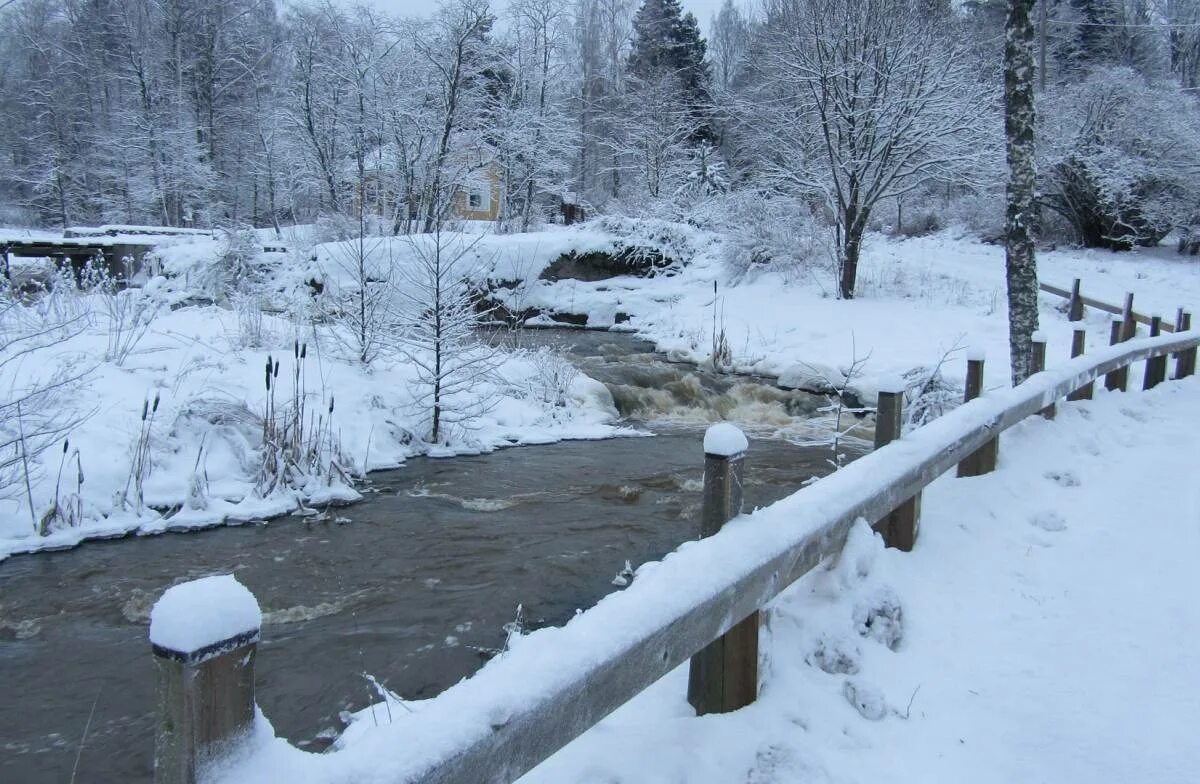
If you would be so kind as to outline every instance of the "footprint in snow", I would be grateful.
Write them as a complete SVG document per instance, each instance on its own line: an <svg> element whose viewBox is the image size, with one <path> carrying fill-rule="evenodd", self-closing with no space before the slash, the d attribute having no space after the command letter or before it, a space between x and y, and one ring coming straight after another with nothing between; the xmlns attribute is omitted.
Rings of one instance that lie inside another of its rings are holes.
<svg viewBox="0 0 1200 784"><path fill-rule="evenodd" d="M872 721L882 720L887 714L888 710L886 701L882 693L876 688L869 684L848 680L843 686L843 697L865 718Z"/></svg>
<svg viewBox="0 0 1200 784"><path fill-rule="evenodd" d="M1076 487L1080 486L1080 480L1069 470L1067 471L1047 471L1044 475L1045 478L1063 487Z"/></svg>
<svg viewBox="0 0 1200 784"><path fill-rule="evenodd" d="M1065 519L1060 515L1051 511L1037 513L1030 518L1030 523L1034 526L1042 530L1049 532L1060 532L1066 529L1067 525Z"/></svg>

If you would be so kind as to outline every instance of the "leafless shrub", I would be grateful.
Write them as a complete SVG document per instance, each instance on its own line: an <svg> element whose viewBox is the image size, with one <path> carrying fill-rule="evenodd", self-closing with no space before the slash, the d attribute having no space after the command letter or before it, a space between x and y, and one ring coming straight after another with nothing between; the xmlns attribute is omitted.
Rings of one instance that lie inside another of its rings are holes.
<svg viewBox="0 0 1200 784"><path fill-rule="evenodd" d="M546 347L542 347L528 356L534 367L534 373L529 382L529 393L532 398L555 412L567 408L569 401L569 393L579 375L578 369L558 353Z"/></svg>
<svg viewBox="0 0 1200 784"><path fill-rule="evenodd" d="M330 338L347 358L369 365L381 356L396 351L403 337L397 306L398 293L392 244L379 238L360 236L352 240L330 246L329 259L336 282L328 287L320 300L320 317Z"/></svg>
<svg viewBox="0 0 1200 784"><path fill-rule="evenodd" d="M144 290L136 288L125 288L101 264L89 263L81 273L80 286L85 295L98 299L100 306L100 316L107 334L107 344L104 359L120 366L134 352L151 327L159 312L159 303Z"/></svg>
<svg viewBox="0 0 1200 784"><path fill-rule="evenodd" d="M262 299L252 294L243 292L234 294L231 298L231 303L236 319L236 332L230 336L230 342L236 348L246 348L257 349L266 348L276 344L278 337L270 328L270 319L264 311Z"/></svg>
<svg viewBox="0 0 1200 784"><path fill-rule="evenodd" d="M23 505L27 506L34 532L44 533L32 487L40 468L40 457L91 415L75 404L74 394L78 384L92 370L81 359L59 353L54 355L48 353L51 348L80 334L87 325L87 313L57 306L50 308L23 305L9 290L0 291L0 453L0 496L23 498Z"/></svg>
<svg viewBox="0 0 1200 784"><path fill-rule="evenodd" d="M904 428L907 430L919 427L953 409L961 403L962 390L948 383L943 377L941 370L950 357L964 349L962 343L963 337L959 337L951 347L943 353L936 363L930 367L919 367L911 369L903 375L905 386L905 419Z"/></svg>

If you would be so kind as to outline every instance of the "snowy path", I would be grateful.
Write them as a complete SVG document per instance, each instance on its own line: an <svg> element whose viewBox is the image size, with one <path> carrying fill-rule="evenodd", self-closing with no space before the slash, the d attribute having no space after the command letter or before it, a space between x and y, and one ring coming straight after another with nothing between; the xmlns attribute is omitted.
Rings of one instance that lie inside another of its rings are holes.
<svg viewBox="0 0 1200 784"><path fill-rule="evenodd" d="M809 576L776 602L771 614L770 673L760 702L736 714L693 719L683 699L687 671L677 670L522 780L526 782L911 782L1189 782L1197 780L1194 727L1200 712L1196 647L1200 640L1200 578L1194 555L1200 548L1200 483L1195 482L1200 436L1191 425L1200 399L1200 382L1194 379L1146 393L1103 394L1094 403L1065 405L1055 423L1031 420L1006 434L998 472L967 481L944 477L926 490L920 542L912 555L882 550L878 540L860 529L836 568ZM883 644L894 625L879 621L864 629L863 619L892 604L902 607L902 635L894 650Z"/></svg>

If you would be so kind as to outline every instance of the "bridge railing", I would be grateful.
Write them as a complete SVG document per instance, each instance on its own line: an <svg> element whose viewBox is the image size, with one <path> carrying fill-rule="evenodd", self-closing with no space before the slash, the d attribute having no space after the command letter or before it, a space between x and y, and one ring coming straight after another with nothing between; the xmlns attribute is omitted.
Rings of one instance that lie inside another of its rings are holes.
<svg viewBox="0 0 1200 784"><path fill-rule="evenodd" d="M717 694L701 710L724 711L753 700L755 689L722 703L720 684L757 683L756 658L747 648L746 620L825 559L840 552L852 527L861 519L873 524L894 547L917 537L920 491L957 465L961 477L992 471L999 434L1034 414L1052 417L1059 401L1090 393L1096 379L1124 375L1108 388L1124 389L1131 363L1148 361L1144 389L1165 380L1167 358L1175 356L1175 379L1193 375L1200 331L1121 342L1036 373L1019 386L984 395L982 357L971 356L965 404L904 436L889 418L900 416L896 400L882 401L877 427L890 432L883 445L831 475L754 514L737 516L741 456L736 450L706 449L705 517L714 521L712 536L685 544L649 569L642 569L633 584L557 629L545 629L392 726L374 729L359 742L329 754L314 755L290 747L282 740L248 739L254 708L252 667L259 628L228 628L228 639L195 639L179 647L156 645L161 716L156 753L157 782L192 782L205 761L237 751L219 779L232 782L253 779L255 760L268 759L274 780L426 782L472 784L513 782L679 665L693 659L689 696ZM911 507L896 524L894 512ZM244 607L233 614L250 617Z"/></svg>

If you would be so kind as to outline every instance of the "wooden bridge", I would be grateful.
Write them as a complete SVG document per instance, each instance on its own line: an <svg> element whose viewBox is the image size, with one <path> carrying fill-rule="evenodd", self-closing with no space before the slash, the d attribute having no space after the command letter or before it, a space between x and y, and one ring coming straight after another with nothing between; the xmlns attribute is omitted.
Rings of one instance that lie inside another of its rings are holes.
<svg viewBox="0 0 1200 784"><path fill-rule="evenodd" d="M422 720L395 739L395 755L368 761L353 756L353 748L314 758L314 780L352 781L369 771L372 780L432 784L508 784L523 775L679 665L691 660L688 698L699 714L733 711L754 701L758 695L758 610L826 559L839 553L856 521L869 520L891 548L911 549L919 534L920 494L933 480L955 468L959 476L978 476L994 470L1000 435L1029 416L1054 417L1060 400L1090 399L1097 381L1112 391L1128 389L1131 364L1145 362L1141 388L1149 389L1172 378L1194 375L1200 331L1189 331L1191 314L1180 311L1176 334L1137 338L1135 319L1114 319L1110 345L1082 357L1084 329L1076 328L1070 359L1046 371L1047 345L1039 338L1033 344L1034 375L1019 386L994 393L984 393L984 359L970 356L964 405L901 437L902 389L882 389L878 403L875 451L785 499L791 520L783 530L757 531L749 526L722 527L740 512L744 453L706 454L702 541L674 554L632 588L582 614L554 633L553 649L524 646L439 696L422 709ZM260 630L252 627L226 639L200 641L190 650L156 649L160 718L156 749L156 782L192 783L203 773L203 760L214 754L254 752L242 746L255 715L253 664ZM1133 313L1130 297L1123 314ZM1152 330L1163 323L1154 316Z"/></svg>
<svg viewBox="0 0 1200 784"><path fill-rule="evenodd" d="M62 237L46 236L22 236L12 233L0 233L0 251L5 278L9 278L9 257L49 258L68 265L78 274L87 263L100 259L109 273L120 278L129 278L142 268L145 255L161 242L164 235L176 233L165 228L159 235L144 231L126 234L100 229L68 229Z"/></svg>

